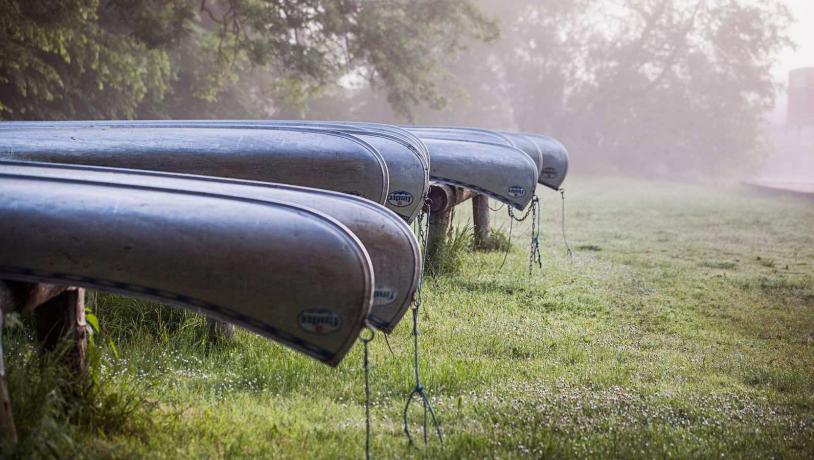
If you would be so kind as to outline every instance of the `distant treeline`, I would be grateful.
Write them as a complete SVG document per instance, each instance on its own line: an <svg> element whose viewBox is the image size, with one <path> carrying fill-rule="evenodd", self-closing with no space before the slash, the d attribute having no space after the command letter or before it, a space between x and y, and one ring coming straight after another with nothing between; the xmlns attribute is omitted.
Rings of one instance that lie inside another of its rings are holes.
<svg viewBox="0 0 814 460"><path fill-rule="evenodd" d="M422 123L474 125L548 133L561 139L571 152L574 170L677 177L715 177L738 174L759 164L766 147L763 138L764 114L773 107L777 85L771 80L771 66L778 53L790 44L786 33L790 20L789 12L779 1L702 0L479 0L481 11L498 19L502 37L492 43L474 45L446 67L452 76L445 87L451 101L446 111L420 110L415 117ZM382 118L388 111L385 104L371 102ZM359 114L378 113L360 102Z"/></svg>
<svg viewBox="0 0 814 460"><path fill-rule="evenodd" d="M776 88L769 71L774 58L789 43L786 32L791 17L779 0L471 0L0 0L0 117L7 119L150 118L282 118L357 119L481 126L553 134L571 149L574 169L673 176L714 176L741 172L760 158L763 114L773 105Z"/></svg>

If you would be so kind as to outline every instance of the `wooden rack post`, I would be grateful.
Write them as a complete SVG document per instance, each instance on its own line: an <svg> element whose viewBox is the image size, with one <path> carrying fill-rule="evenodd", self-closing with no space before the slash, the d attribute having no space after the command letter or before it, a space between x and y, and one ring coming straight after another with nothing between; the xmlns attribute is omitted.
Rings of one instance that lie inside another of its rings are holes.
<svg viewBox="0 0 814 460"><path fill-rule="evenodd" d="M85 318L84 289L39 283L30 283L0 280L0 331L2 331L4 314L34 310L37 334L44 351L55 350L62 343L67 342L68 348L65 358L68 365L81 377L87 373L87 332ZM2 347L0 347L0 436L13 443L17 443L17 435L13 417L2 355Z"/></svg>

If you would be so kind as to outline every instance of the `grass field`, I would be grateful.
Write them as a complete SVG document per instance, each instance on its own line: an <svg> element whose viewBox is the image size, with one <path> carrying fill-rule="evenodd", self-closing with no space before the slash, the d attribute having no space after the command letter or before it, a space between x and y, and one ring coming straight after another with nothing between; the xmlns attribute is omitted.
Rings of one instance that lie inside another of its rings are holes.
<svg viewBox="0 0 814 460"><path fill-rule="evenodd" d="M526 280L528 223L515 228L514 245L505 267L499 270L502 253L466 253L461 272L427 280L421 340L424 377L446 434L443 452L433 437L428 448L408 449L401 427L401 410L412 381L409 317L391 338L392 356L380 336L372 343L373 458L432 457L591 457L814 458L814 201L785 197L756 196L738 187L716 187L654 182L577 178L568 182L568 223L573 262L566 256L559 230L559 194L540 190L545 210L543 226L543 269ZM13 403L23 441L15 451L5 449L5 455L81 457L361 458L364 441L362 352L360 345L334 370L243 331L234 344L211 346L203 338L203 322L198 316L126 299L101 296L96 307L102 324L98 386L86 391L69 390L58 370L38 358L25 324L10 328L5 343ZM466 205L455 216L461 226L469 220ZM414 431L419 429L420 411L410 417ZM494 222L506 228L505 210ZM119 356L105 342L110 338Z"/></svg>

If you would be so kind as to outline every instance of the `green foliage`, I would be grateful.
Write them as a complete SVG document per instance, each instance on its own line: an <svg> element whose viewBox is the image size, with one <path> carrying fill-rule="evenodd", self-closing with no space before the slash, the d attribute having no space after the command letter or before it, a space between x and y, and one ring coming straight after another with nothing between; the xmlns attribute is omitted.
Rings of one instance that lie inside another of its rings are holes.
<svg viewBox="0 0 814 460"><path fill-rule="evenodd" d="M92 379L78 379L71 369L65 368L60 351L49 354L41 354L29 331L19 323L6 328L4 336L4 350L14 350L13 354L6 353L7 377L15 422L21 441L17 446L0 445L0 458L60 458L81 456L82 442L89 438L125 435L139 438L155 427L151 420L152 405L144 399L145 382L118 378L123 370L115 349L92 344L89 350ZM102 334L96 327L95 334L99 338Z"/></svg>
<svg viewBox="0 0 814 460"><path fill-rule="evenodd" d="M172 75L168 54L160 49L151 49L144 43L127 34L112 32L101 26L97 11L101 8L97 0L82 0L60 1L39 0L17 1L7 0L0 3L0 117L11 119L131 118L136 115L138 105L145 99L161 98L169 88Z"/></svg>
<svg viewBox="0 0 814 460"><path fill-rule="evenodd" d="M497 228L492 228L491 230L489 239L480 246L475 248L476 249L482 251L495 251L506 252L512 247L510 236L507 232L504 227L499 227Z"/></svg>
<svg viewBox="0 0 814 460"><path fill-rule="evenodd" d="M457 227L450 227L449 231L446 238L439 246L434 254L427 261L427 268L428 274L432 276L453 275L459 273L463 267L466 254L472 250L472 244L473 240L472 227L468 225Z"/></svg>
<svg viewBox="0 0 814 460"><path fill-rule="evenodd" d="M495 25L479 13L468 0L396 0L387 2L302 0L282 2L267 0L169 0L5 0L0 3L0 117L7 119L77 119L150 117L155 118L177 117L194 118L266 116L281 110L303 108L306 101L343 78L361 79L383 88L396 111L406 116L419 104L441 105L445 102L437 83L443 77L438 66L447 55L460 51L469 39L485 40L496 35Z"/></svg>

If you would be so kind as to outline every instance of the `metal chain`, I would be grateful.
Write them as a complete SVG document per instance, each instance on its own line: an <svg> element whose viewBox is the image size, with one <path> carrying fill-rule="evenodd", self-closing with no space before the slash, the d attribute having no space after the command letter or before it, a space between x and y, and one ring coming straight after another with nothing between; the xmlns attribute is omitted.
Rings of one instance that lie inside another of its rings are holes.
<svg viewBox="0 0 814 460"><path fill-rule="evenodd" d="M370 460L371 421L370 414L370 394L369 371L369 343L375 338L375 331L371 328L366 326L364 331L370 332L368 336L360 335L360 340L362 341L364 350L363 363L365 386L365 427L366 431L365 444L365 456L366 460Z"/></svg>
<svg viewBox="0 0 814 460"><path fill-rule="evenodd" d="M559 190L561 194L562 201L561 224L561 228L563 240L566 248L566 253L573 262L573 253L568 243L566 235L566 221L565 198L565 188L560 188Z"/></svg>
<svg viewBox="0 0 814 460"><path fill-rule="evenodd" d="M505 203L500 202L499 206L495 208L493 208L487 204L487 205L491 211L496 212L500 211L505 205Z"/></svg>
<svg viewBox="0 0 814 460"><path fill-rule="evenodd" d="M513 209L510 205L508 208L508 214L511 219L518 222L522 222L526 220L531 214L534 209L534 204L539 201L535 194L532 200L532 205L527 209L522 217L517 217L514 213Z"/></svg>
<svg viewBox="0 0 814 460"><path fill-rule="evenodd" d="M508 207L508 214L510 218L510 227L509 238L511 239L512 222L522 222L532 216L532 233L530 242L528 272L529 281L532 274L534 262L536 261L539 268L542 268L541 254L539 241L540 233L540 226L539 199L536 193L532 199L530 206L521 217L515 215L512 207ZM500 268L504 266L508 252L508 248L507 250Z"/></svg>
<svg viewBox="0 0 814 460"><path fill-rule="evenodd" d="M538 269L542 269L542 261L540 249L540 218L541 212L539 208L539 198L535 195L532 201L531 209L532 215L532 227L531 232L532 234L529 251L528 277L530 283L534 263L537 262Z"/></svg>
<svg viewBox="0 0 814 460"><path fill-rule="evenodd" d="M414 365L415 386L408 396L403 413L403 428L410 446L415 444L409 428L408 417L409 408L417 395L421 401L424 409L423 420L423 437L425 445L428 444L428 411L443 450L443 435L436 414L421 382L419 362L418 327L419 311L423 300L422 296L425 266L423 262L414 304L412 308L413 325ZM427 199L426 206L426 213L422 210L418 217L419 240L422 245L424 262L426 262L430 214L430 203Z"/></svg>

